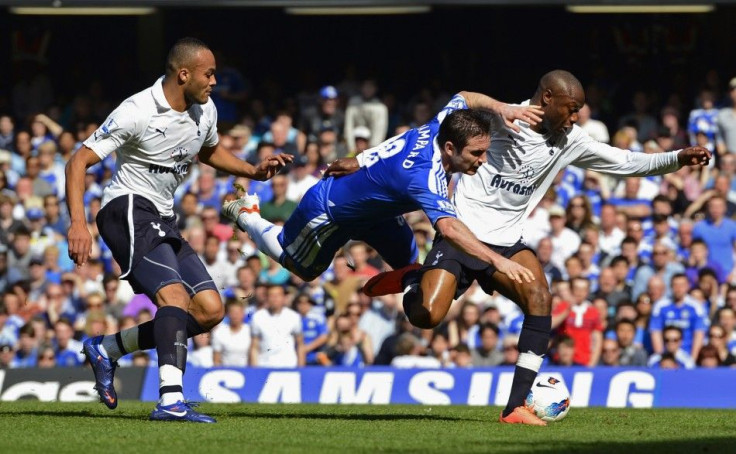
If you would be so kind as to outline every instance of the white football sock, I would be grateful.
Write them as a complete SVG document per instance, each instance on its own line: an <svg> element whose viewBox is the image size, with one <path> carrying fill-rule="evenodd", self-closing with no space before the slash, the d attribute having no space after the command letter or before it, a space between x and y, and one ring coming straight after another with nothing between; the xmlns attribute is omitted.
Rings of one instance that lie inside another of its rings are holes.
<svg viewBox="0 0 736 454"><path fill-rule="evenodd" d="M183 371L172 365L161 365L159 369L160 388L167 386L175 386L182 387L183 379ZM161 405L166 406L174 404L178 401L184 401L184 397L182 392L169 392L161 395L160 400Z"/></svg>
<svg viewBox="0 0 736 454"><path fill-rule="evenodd" d="M237 223L240 228L248 233L260 251L266 254L278 262L283 252L283 249L278 240L278 236L283 228L275 225L264 219L257 213L241 213L238 218Z"/></svg>

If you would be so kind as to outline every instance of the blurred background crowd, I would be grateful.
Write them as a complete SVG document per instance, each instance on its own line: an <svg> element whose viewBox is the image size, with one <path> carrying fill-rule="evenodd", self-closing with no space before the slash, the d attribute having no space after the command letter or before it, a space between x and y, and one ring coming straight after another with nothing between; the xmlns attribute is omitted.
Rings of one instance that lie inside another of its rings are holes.
<svg viewBox="0 0 736 454"><path fill-rule="evenodd" d="M518 353L516 344L523 317L514 303L498 294L487 295L475 285L453 305L444 323L435 330L416 330L404 318L400 294L372 299L358 291L365 280L387 268L378 255L363 243L349 243L322 277L308 284L260 254L250 239L220 216L221 202L236 195L236 185L260 195L263 218L282 223L329 163L338 157L353 156L391 136L428 122L454 93L473 86L444 86L434 81L407 88L382 75L347 64L338 75L315 82L308 67L301 87L298 77L283 85L268 79L255 82L218 53L218 84L211 96L218 107L220 143L238 157L255 163L265 154L282 152L296 155L294 163L267 183L235 179L198 162L176 196L175 208L180 229L205 264L226 302L227 318L211 333L191 340L189 362L200 367L269 365L269 351L290 350L290 362L317 366L476 367L515 364ZM660 87L619 85L598 60L587 73L595 83L581 75L588 101L577 123L596 140L641 153L658 153L697 144L712 150L716 159L705 170L684 169L664 177L616 178L571 167L563 171L523 228L524 238L542 261L553 295L553 339L547 363L565 366L629 366L677 368L733 366L736 362L736 278L733 249L736 233L736 78L722 70L701 70L689 85L675 82ZM19 47L12 57L17 76L0 98L0 368L82 366L81 339L103 333L111 333L151 319L157 309L144 295L134 295L97 232L94 219L115 164L114 155L87 171L85 197L89 227L95 238L91 262L76 269L68 257L64 164L122 99L108 93L120 91L101 78L71 89L58 83L71 75L51 72L39 49ZM423 259L431 248L434 230L421 212L407 214ZM275 340L255 314L263 309L289 314L277 331L290 339ZM155 350L126 356L121 366L156 364ZM618 52L637 64L642 43L633 42ZM155 80L125 78L125 85L143 89ZM514 103L505 92L490 92L495 98ZM534 85L512 90L531 96ZM32 30L30 37L43 41L45 34Z"/></svg>

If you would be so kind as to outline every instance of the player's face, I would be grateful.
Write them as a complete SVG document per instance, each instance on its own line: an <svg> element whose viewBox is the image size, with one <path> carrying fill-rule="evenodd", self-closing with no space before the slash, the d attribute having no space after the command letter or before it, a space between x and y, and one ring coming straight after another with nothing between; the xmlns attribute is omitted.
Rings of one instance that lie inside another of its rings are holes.
<svg viewBox="0 0 736 454"><path fill-rule="evenodd" d="M216 69L214 56L210 50L202 49L197 54L196 58L193 59L191 66L188 71L188 75L184 87L186 100L191 103L204 104L208 101L212 88L216 85L215 70Z"/></svg>
<svg viewBox="0 0 736 454"><path fill-rule="evenodd" d="M460 152L456 152L452 155L450 171L464 173L470 175L474 175L477 171L479 167L487 161L486 152L490 145L490 136L484 135L470 138L465 146Z"/></svg>
<svg viewBox="0 0 736 454"><path fill-rule="evenodd" d="M549 132L567 134L579 119L578 113L584 105L585 101L584 93L579 89L573 89L569 91L564 91L556 88L555 91L549 90L545 93L544 98L545 105L543 107L544 112L543 121L544 129Z"/></svg>

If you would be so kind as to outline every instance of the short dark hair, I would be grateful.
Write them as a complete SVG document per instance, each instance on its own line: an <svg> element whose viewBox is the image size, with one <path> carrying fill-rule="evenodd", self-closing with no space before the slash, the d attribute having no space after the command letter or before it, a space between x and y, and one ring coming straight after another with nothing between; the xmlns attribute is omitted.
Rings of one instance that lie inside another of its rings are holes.
<svg viewBox="0 0 736 454"><path fill-rule="evenodd" d="M636 326L635 322L629 319L622 319L615 323L615 331L617 331L619 327L623 325L627 325L631 326L634 330L636 330Z"/></svg>
<svg viewBox="0 0 736 454"><path fill-rule="evenodd" d="M619 255L617 256L616 256L611 260L610 265L612 267L616 265L621 262L625 263L627 267L628 265L629 267L629 262L627 258L623 256Z"/></svg>
<svg viewBox="0 0 736 454"><path fill-rule="evenodd" d="M470 138L480 136L488 136L490 133L492 118L488 112L472 109L464 109L454 111L448 115L441 124L437 138L439 146L442 148L447 141L451 142L458 150L462 150L467 144Z"/></svg>
<svg viewBox="0 0 736 454"><path fill-rule="evenodd" d="M480 326L479 333L482 337L485 331L490 330L492 331L498 336L500 332L499 327L492 323L485 323Z"/></svg>
<svg viewBox="0 0 736 454"><path fill-rule="evenodd" d="M165 74L168 76L176 74L179 68L191 59L194 53L202 49L210 50L207 45L199 39L191 37L186 37L178 40L170 49L166 60L166 69Z"/></svg>
<svg viewBox="0 0 736 454"><path fill-rule="evenodd" d="M682 329L676 326L670 325L668 326L666 326L662 332L663 332L663 336L667 331L675 331L678 333L679 333L681 339L682 339L683 333Z"/></svg>

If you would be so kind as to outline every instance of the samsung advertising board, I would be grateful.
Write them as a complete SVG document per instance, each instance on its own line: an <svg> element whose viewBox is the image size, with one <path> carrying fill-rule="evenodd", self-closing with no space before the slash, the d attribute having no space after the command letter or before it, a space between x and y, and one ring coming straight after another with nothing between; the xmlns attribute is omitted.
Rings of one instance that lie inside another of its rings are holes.
<svg viewBox="0 0 736 454"><path fill-rule="evenodd" d="M505 405L511 386L514 368L438 369L427 370L375 367L364 369L314 367L297 369L219 368L207 369L188 368L184 378L184 394L190 399L208 402L231 403L245 402L258 403L393 404L456 405ZM652 408L676 407L691 408L736 408L736 393L733 389L733 380L736 373L733 369L666 370L635 368L549 368L544 370L562 380L571 392L571 407ZM146 375L141 400L154 401L158 399L158 370L151 367Z"/></svg>

